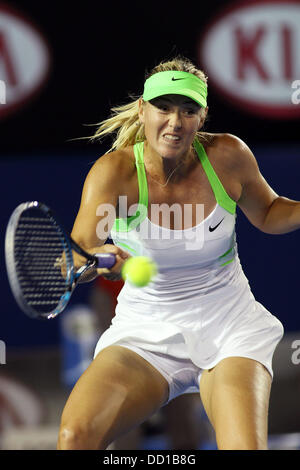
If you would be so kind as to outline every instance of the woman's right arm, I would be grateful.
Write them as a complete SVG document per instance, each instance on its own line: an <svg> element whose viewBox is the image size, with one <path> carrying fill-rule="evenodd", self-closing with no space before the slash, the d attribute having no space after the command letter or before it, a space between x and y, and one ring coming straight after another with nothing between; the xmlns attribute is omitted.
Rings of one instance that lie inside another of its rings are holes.
<svg viewBox="0 0 300 470"><path fill-rule="evenodd" d="M118 200L119 196L123 194L124 181L126 181L128 170L124 157L123 152L118 151L103 156L93 165L86 178L83 188L80 206L73 228L71 235L75 242L88 252L92 254L104 252L110 252L116 254L116 264L110 269L99 269L89 273L85 281L90 281L98 275L106 273L112 273L116 275L119 273L124 262L130 255L125 251L114 245L108 244L104 245L112 227L115 219ZM74 261L77 269L85 263L85 259L78 254L74 254Z"/></svg>

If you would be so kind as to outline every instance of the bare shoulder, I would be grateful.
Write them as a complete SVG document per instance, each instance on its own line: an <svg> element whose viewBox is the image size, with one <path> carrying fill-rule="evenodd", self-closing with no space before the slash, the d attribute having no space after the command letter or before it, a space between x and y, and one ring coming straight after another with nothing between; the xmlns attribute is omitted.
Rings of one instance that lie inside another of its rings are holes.
<svg viewBox="0 0 300 470"><path fill-rule="evenodd" d="M111 174L115 174L119 178L123 175L130 174L134 169L134 165L133 152L131 148L127 146L127 148L108 153L101 156L94 164L90 171L90 172L98 174L104 172L108 175Z"/></svg>
<svg viewBox="0 0 300 470"><path fill-rule="evenodd" d="M224 170L232 171L236 175L242 176L245 172L257 169L257 165L256 160L252 152L246 143L241 139L233 134L225 133L218 134L210 134L206 150L208 154L212 156L218 166L222 166Z"/></svg>
<svg viewBox="0 0 300 470"><path fill-rule="evenodd" d="M94 163L87 176L86 181L87 184L101 183L102 185L121 189L123 185L131 178L135 170L134 154L132 148L128 147L129 148L122 149L112 152L103 155Z"/></svg>
<svg viewBox="0 0 300 470"><path fill-rule="evenodd" d="M225 157L229 158L233 156L235 157L244 158L247 156L247 153L251 153L250 149L244 141L238 137L232 134L226 133L220 133L216 134L206 134L205 138L207 142L207 150L213 150L214 153L217 152Z"/></svg>

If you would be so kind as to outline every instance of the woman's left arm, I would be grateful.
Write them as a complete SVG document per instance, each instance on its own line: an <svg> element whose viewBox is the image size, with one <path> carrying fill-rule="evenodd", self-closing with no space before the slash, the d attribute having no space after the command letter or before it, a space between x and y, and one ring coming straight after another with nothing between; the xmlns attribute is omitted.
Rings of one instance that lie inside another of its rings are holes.
<svg viewBox="0 0 300 470"><path fill-rule="evenodd" d="M300 228L300 202L283 197L276 194L263 177L260 171L256 160L253 154L246 144L239 139L235 139L233 146L234 157L238 163L238 172L242 189L240 198L237 202L238 205L252 224L265 233L274 234L281 234L290 232Z"/></svg>

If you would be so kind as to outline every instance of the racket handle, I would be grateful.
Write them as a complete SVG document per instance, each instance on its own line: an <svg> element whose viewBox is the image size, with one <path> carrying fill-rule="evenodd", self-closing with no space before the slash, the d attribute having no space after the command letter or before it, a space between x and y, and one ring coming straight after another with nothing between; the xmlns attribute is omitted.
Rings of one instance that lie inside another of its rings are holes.
<svg viewBox="0 0 300 470"><path fill-rule="evenodd" d="M101 253L93 255L97 258L98 263L97 264L98 269L99 268L109 268L113 267L116 261L116 256L112 253Z"/></svg>

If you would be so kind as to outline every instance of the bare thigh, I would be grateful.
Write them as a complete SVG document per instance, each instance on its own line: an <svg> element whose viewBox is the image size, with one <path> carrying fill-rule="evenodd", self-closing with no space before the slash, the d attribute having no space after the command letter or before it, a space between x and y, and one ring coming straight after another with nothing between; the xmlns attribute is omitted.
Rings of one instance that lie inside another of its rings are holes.
<svg viewBox="0 0 300 470"><path fill-rule="evenodd" d="M268 427L268 417L269 399L272 379L266 368L255 360L239 357L231 357L223 360L212 369L203 373L200 382L200 392L203 404L216 434L218 449L267 449Z"/></svg>
<svg viewBox="0 0 300 470"><path fill-rule="evenodd" d="M120 346L110 346L100 352L76 384L67 402L63 412L58 447L60 449L104 449L115 439L144 421L166 402L168 395L168 384L165 378L149 363L135 352Z"/></svg>

